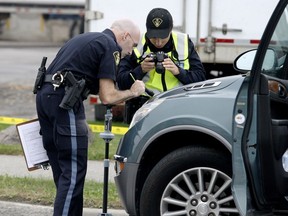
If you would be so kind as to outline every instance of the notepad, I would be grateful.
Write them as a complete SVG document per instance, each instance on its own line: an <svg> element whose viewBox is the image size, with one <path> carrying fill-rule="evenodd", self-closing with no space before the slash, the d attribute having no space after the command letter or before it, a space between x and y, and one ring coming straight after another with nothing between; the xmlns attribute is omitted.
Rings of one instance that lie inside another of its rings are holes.
<svg viewBox="0 0 288 216"><path fill-rule="evenodd" d="M31 171L42 168L46 169L49 165L47 153L43 146L43 142L42 137L40 134L40 125L38 119L32 119L34 120L27 121L16 125L16 128L19 136L23 151L28 170Z"/></svg>

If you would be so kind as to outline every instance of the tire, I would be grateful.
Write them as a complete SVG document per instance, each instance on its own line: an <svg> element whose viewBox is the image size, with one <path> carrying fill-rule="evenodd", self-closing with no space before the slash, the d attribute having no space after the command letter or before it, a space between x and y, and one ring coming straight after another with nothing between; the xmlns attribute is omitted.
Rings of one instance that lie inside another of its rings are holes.
<svg viewBox="0 0 288 216"><path fill-rule="evenodd" d="M140 198L140 216L178 215L217 216L217 215L226 216L234 216L239 215L238 211L235 206L231 191L231 178L232 168L231 155L218 152L214 149L196 146L196 147L187 146L176 150L170 153L161 160L152 170L145 181Z"/></svg>

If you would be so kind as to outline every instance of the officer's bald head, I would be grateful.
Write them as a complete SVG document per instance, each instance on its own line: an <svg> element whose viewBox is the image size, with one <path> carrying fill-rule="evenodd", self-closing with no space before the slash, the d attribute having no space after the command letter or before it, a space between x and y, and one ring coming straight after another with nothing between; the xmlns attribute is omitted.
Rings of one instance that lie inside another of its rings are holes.
<svg viewBox="0 0 288 216"><path fill-rule="evenodd" d="M138 42L140 38L140 31L139 26L135 24L132 20L128 19L120 19L113 22L110 29L115 33L117 39L117 34L120 34L124 32L128 32L130 34L134 41Z"/></svg>

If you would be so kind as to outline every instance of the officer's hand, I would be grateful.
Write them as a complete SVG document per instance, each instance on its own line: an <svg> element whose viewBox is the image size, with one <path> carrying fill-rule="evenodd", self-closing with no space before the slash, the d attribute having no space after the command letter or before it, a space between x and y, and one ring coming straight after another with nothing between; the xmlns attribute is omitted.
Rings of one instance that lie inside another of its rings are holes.
<svg viewBox="0 0 288 216"><path fill-rule="evenodd" d="M150 71L155 68L155 61L154 63L153 58L149 57L148 57L146 58L145 58L143 62L142 61L141 66L143 73L146 73Z"/></svg>
<svg viewBox="0 0 288 216"><path fill-rule="evenodd" d="M139 96L145 92L145 85L143 81L137 80L133 83L133 84L130 89L131 92L133 93L134 97L138 97Z"/></svg>
<svg viewBox="0 0 288 216"><path fill-rule="evenodd" d="M174 74L172 75L178 75L180 73L179 69L175 64L170 58L165 58L163 62L162 61L162 65L163 65L165 69L170 71Z"/></svg>

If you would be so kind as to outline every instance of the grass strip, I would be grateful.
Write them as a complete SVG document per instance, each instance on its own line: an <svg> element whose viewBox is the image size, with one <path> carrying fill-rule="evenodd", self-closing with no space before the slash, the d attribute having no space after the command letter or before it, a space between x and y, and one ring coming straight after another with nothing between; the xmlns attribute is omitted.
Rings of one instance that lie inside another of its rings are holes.
<svg viewBox="0 0 288 216"><path fill-rule="evenodd" d="M40 179L36 179L27 177L22 178L16 177L12 177L5 175L0 176L0 200L42 205L49 206L53 206L53 203L55 195L55 188L53 180ZM99 183L94 181L89 180L85 182L84 191L84 207L89 208L102 208L103 192L103 183ZM115 184L111 182L108 186L108 208L117 209L123 208L116 189Z"/></svg>

